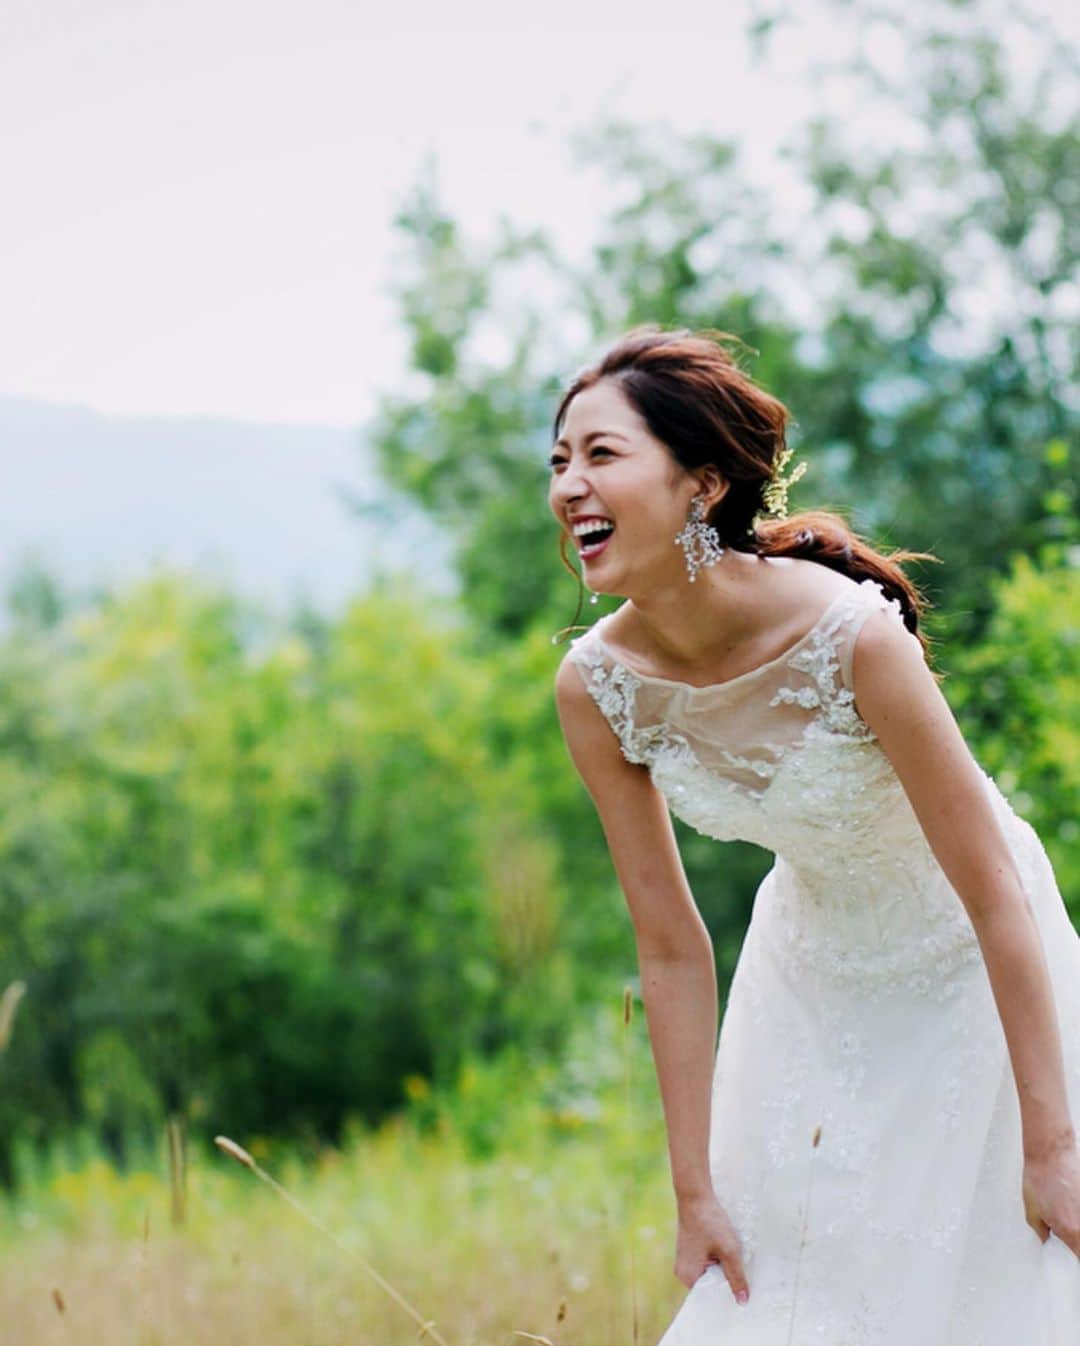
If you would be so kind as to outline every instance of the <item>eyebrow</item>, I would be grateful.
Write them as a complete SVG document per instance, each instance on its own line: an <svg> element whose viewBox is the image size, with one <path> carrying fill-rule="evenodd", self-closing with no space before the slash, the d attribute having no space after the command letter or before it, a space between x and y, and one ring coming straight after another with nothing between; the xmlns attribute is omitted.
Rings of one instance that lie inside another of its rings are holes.
<svg viewBox="0 0 1080 1346"><path fill-rule="evenodd" d="M594 439L608 436L618 438L628 442L627 437L618 432L606 430L596 430L588 433L584 436L583 445L586 448ZM570 447L568 441L564 438L560 438L555 443L554 447Z"/></svg>

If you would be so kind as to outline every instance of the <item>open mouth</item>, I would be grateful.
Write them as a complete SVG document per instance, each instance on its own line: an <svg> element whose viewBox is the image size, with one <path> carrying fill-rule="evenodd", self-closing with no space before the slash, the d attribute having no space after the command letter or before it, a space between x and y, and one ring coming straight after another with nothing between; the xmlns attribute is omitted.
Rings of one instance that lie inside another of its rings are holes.
<svg viewBox="0 0 1080 1346"><path fill-rule="evenodd" d="M579 555L582 559L590 559L600 554L606 547L614 531L614 525L608 522L598 521L594 523L589 523L581 533L576 533L574 539Z"/></svg>

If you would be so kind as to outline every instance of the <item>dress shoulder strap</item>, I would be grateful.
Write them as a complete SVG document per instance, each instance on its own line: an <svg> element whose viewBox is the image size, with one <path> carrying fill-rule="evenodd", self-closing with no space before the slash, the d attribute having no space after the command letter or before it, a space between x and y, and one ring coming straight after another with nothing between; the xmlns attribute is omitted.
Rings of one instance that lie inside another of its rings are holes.
<svg viewBox="0 0 1080 1346"><path fill-rule="evenodd" d="M641 682L630 670L611 658L601 640L594 635L594 627L570 641L566 657L576 665L588 691L616 735L624 757L634 764L646 764L649 760L641 741L643 737L635 725L635 694Z"/></svg>
<svg viewBox="0 0 1080 1346"><path fill-rule="evenodd" d="M602 643L598 642L594 634L594 627L590 627L570 641L567 647L566 656L585 673L588 669L606 664Z"/></svg>
<svg viewBox="0 0 1080 1346"><path fill-rule="evenodd" d="M842 686L850 691L853 683L852 669L855 644L863 624L872 613L885 610L895 625L909 634L913 640L917 640L904 623L902 606L898 598L890 598L879 581L868 577L859 582L858 601L849 609L838 651Z"/></svg>

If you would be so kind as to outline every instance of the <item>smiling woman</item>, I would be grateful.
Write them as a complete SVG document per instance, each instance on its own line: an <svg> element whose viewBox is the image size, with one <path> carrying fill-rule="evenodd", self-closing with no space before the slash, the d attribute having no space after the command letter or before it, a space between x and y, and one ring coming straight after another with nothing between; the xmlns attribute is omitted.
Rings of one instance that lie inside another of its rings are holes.
<svg viewBox="0 0 1080 1346"><path fill-rule="evenodd" d="M660 1346L757 1346L818 1341L847 1346L1074 1346L1080 1311L1080 1164L1073 1121L1080 1106L1080 948L1041 842L971 756L929 665L919 595L898 564L918 553L880 554L829 512L768 517L785 457L786 409L733 364L723 333L667 332L639 327L572 383L557 412L549 500L566 542L573 539L591 589L626 600L572 644L555 677L558 712L571 757L596 806L635 928L644 1000L665 1115L678 1214L675 1274L691 1289ZM776 860L758 890L719 1036L714 956L678 854L670 814L717 840L745 839L774 851Z"/></svg>
<svg viewBox="0 0 1080 1346"><path fill-rule="evenodd" d="M559 542L563 564L578 578L565 550L572 539L592 593L631 593L630 567L664 589L681 576L683 561L692 583L700 569L730 552L725 574L758 557L803 558L851 577L874 577L900 602L906 626L929 648L918 621L925 604L899 563L928 557L926 553L899 550L886 557L869 545L836 513L812 509L787 518L787 486L780 472L790 453L784 437L791 413L738 366L726 346L738 340L726 333L707 332L691 339L645 327L630 332L599 364L579 376L564 395L555 418L557 436L551 456L550 506L564 529ZM691 635L711 601L705 594L680 608L685 629L681 647L666 650L674 661L694 664L703 654ZM755 614L732 611L724 624L731 639L750 634L738 628ZM655 629L648 635L657 655L664 655L665 636ZM679 537L686 545L681 556L669 544ZM648 605L642 593L632 606L641 613ZM789 480L796 481L807 465L801 464Z"/></svg>

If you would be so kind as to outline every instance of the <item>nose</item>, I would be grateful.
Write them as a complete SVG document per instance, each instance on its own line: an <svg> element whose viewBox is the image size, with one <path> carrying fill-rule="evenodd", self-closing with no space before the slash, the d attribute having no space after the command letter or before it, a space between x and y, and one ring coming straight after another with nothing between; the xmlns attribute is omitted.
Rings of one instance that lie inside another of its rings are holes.
<svg viewBox="0 0 1080 1346"><path fill-rule="evenodd" d="M571 460L562 471L553 475L550 490L550 497L552 505L557 508L564 508L571 503L579 500L588 494L588 484L576 463Z"/></svg>

